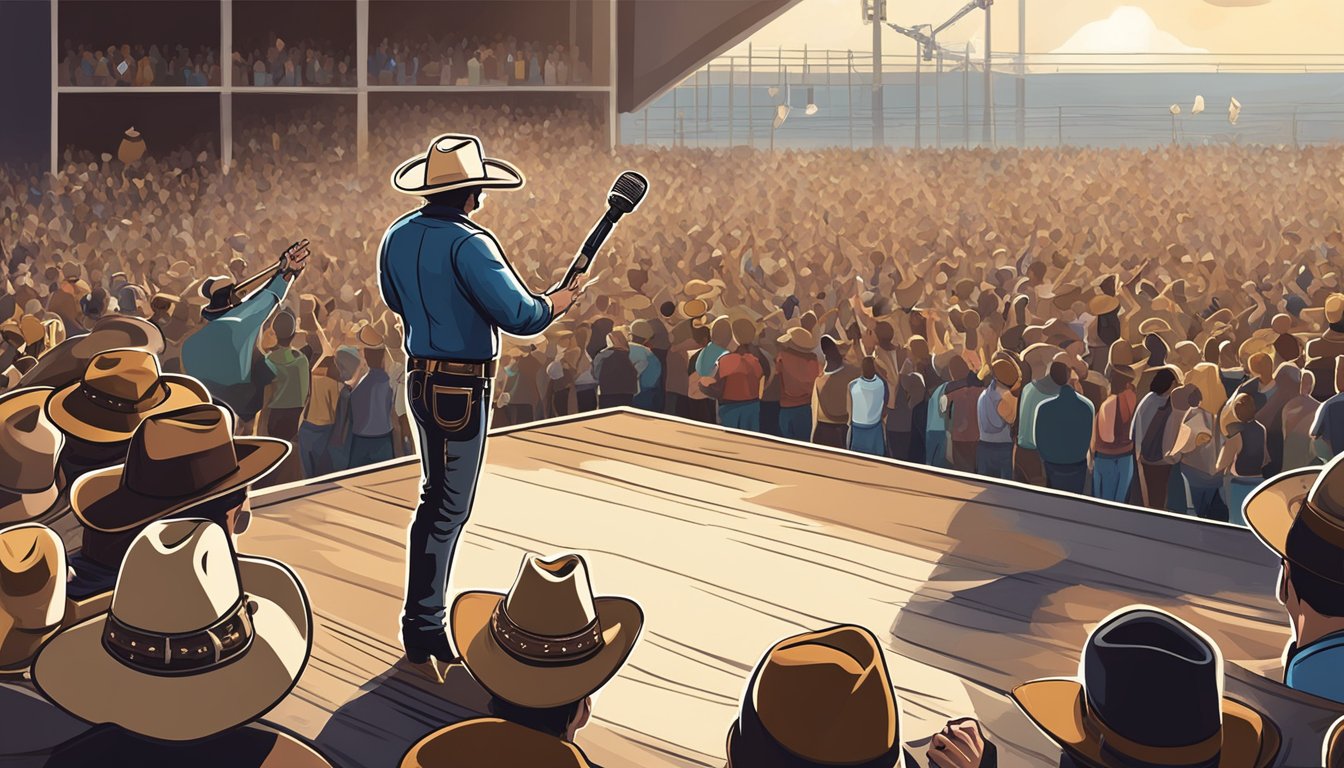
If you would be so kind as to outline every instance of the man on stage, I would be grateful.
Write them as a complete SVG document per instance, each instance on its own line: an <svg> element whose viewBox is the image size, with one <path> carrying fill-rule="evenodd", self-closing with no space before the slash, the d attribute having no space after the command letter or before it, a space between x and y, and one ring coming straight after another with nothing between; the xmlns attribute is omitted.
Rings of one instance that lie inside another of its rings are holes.
<svg viewBox="0 0 1344 768"><path fill-rule="evenodd" d="M417 425L422 468L422 494L409 531L406 600L402 618L402 641L408 660L415 664L435 660L445 665L455 659L444 625L447 582L456 544L470 511L483 458L491 404L491 392L500 350L499 331L518 336L536 336L567 311L583 293L577 280L541 296L524 286L492 233L470 221L470 215L481 208L487 189L521 189L525 180L517 170L503 161L484 157L479 139L470 135L446 134L434 139L425 155L409 159L394 172L391 183L398 191L426 198L425 205L395 221L385 233L379 253L380 286L386 304L401 316L405 330L408 403Z"/></svg>

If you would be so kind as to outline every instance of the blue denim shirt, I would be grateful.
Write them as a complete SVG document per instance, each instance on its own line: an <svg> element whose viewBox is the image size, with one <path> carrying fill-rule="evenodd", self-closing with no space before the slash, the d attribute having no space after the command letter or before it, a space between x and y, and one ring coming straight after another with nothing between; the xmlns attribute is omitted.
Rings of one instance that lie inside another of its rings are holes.
<svg viewBox="0 0 1344 768"><path fill-rule="evenodd" d="M1291 688L1344 704L1344 633L1334 633L1321 638L1310 645L1292 650L1285 671L1284 684Z"/></svg>
<svg viewBox="0 0 1344 768"><path fill-rule="evenodd" d="M472 223L462 211L429 204L398 219L385 233L379 253L380 286L385 303L404 320L406 353L414 357L475 362L495 360L500 353L499 331L522 337L538 334L550 326L552 311L549 301L527 289L489 231Z"/></svg>
<svg viewBox="0 0 1344 768"><path fill-rule="evenodd" d="M181 356L184 372L210 385L225 386L241 384L250 380L254 347L266 321L285 298L290 284L281 274L277 274L264 286L248 296L235 307L207 322L184 341Z"/></svg>

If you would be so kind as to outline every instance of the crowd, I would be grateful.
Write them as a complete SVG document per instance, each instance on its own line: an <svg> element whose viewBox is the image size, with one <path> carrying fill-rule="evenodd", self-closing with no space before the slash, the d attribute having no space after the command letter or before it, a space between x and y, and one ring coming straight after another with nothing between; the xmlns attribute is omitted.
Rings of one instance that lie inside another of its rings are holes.
<svg viewBox="0 0 1344 768"><path fill-rule="evenodd" d="M598 260L587 299L546 335L509 343L496 386L495 425L624 404L825 445L1248 524L1284 564L1278 588L1295 632L1286 660L1286 685L1343 702L1344 575L1336 531L1344 527L1343 450L1344 296L1334 266L1344 242L1335 214L1344 148L1177 147L1154 150L982 150L930 153L602 150L595 115L578 109L477 107L458 110L407 104L379 114L366 170L332 148L339 115L262 126L226 174L205 155L69 156L54 177L8 169L0 179L7 273L0 309L0 441L9 460L0 471L0 569L30 578L0 581L0 669L33 671L32 717L83 720L21 734L70 733L49 764L152 762L165 754L195 765L246 752L259 764L324 765L297 736L254 722L292 688L310 652L311 614L302 585L283 565L234 551L251 518L247 489L408 454L401 330L380 299L374 256L385 227L408 206L386 181L397 160L423 151L427 123L474 133L529 175L524 191L494 195L478 215L534 290L552 285L601 209L608 182L628 166L650 178L651 193ZM633 600L593 600L582 556L526 560L509 592L465 592L452 607L454 640L468 670L492 696L491 716L448 726L415 746L404 766L444 766L465 750L514 755L501 764L587 765L573 739L593 713L591 695L618 672L637 640L643 616ZM1219 648L1189 623L1136 606L1106 619L1086 640L1078 679L1034 681L1013 691L1019 707L1078 764L1161 763L1175 749L1187 764L1213 764L1221 754L1268 766L1280 744L1268 716L1222 696ZM862 627L833 626L771 646L755 669L728 739L730 766L896 765L903 755L899 708L877 638ZM587 606L554 632L577 642L565 686L552 685L527 660L527 615L504 615L499 605ZM995 750L975 721L956 720L931 740L928 759L937 766L993 765ZM202 697L224 684L230 706L177 707L171 694L128 708L123 697L167 680ZM190 590L161 588L204 578L192 565L208 555L237 573ZM622 631L586 635L595 621Z"/></svg>
<svg viewBox="0 0 1344 768"><path fill-rule="evenodd" d="M301 40L296 44L288 44L281 36L268 36L266 43L255 47L249 52L235 50L232 55L232 82L235 87L250 86L283 86L287 87L308 86L354 87L357 83L357 73L353 66L354 55L349 45L341 52L338 45L330 41Z"/></svg>
<svg viewBox="0 0 1344 768"><path fill-rule="evenodd" d="M222 83L216 49L205 45L190 48L182 45L131 43L111 45L104 49L84 44L72 44L68 39L65 43L65 54L58 69L57 84L61 86L95 87L218 86Z"/></svg>
<svg viewBox="0 0 1344 768"><path fill-rule="evenodd" d="M511 36L496 35L493 40L478 37L455 39L451 36L435 37L431 35L418 42L390 42L385 38L369 51L368 64L369 85L445 85L468 86L495 85L538 85L555 86L589 84L593 81L590 65L580 54L579 48L559 42L523 41Z"/></svg>

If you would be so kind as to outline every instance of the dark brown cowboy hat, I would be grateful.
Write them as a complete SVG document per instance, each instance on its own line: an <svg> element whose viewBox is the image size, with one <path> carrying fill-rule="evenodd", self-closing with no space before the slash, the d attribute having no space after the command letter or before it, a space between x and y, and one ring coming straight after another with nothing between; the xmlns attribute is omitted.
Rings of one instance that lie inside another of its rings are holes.
<svg viewBox="0 0 1344 768"><path fill-rule="evenodd" d="M199 404L149 417L137 428L130 442L126 463L80 476L69 489L74 513L85 526L106 533L125 532L252 484L280 464L290 451L289 442L265 437L233 438L233 418L227 409L211 404Z"/></svg>
<svg viewBox="0 0 1344 768"><path fill-rule="evenodd" d="M1135 605L1106 618L1089 636L1083 650L1078 679L1041 679L1021 685L1011 692L1016 703L1043 732L1073 758L1080 758L1088 765L1121 768L1141 764L1153 766L1215 765L1219 768L1264 768L1273 762L1282 741L1274 722L1247 706L1221 695L1222 662L1216 645L1196 629L1164 611Z"/></svg>
<svg viewBox="0 0 1344 768"><path fill-rule="evenodd" d="M457 723L436 731L415 744L403 757L400 764L401 768L434 768L450 765L466 768L482 768L497 766L543 766L547 768L590 768L591 764L578 747L554 736L498 718L478 718Z"/></svg>
<svg viewBox="0 0 1344 768"><path fill-rule="evenodd" d="M1334 583L1344 585L1344 463L1344 454L1322 467L1308 467L1281 473L1258 487L1245 501L1245 513L1248 525L1261 541L1283 559Z"/></svg>

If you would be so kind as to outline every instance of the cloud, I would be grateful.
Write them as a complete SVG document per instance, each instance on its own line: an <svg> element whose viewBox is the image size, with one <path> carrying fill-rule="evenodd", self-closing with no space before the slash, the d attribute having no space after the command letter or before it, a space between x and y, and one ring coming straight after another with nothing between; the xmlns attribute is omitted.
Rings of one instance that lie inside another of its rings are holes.
<svg viewBox="0 0 1344 768"><path fill-rule="evenodd" d="M1134 6L1120 6L1106 19L1088 23L1081 27L1062 45L1052 52L1062 54L1107 53L1169 54L1174 53L1208 53L1207 49L1189 46L1180 41L1175 35L1159 29L1145 10ZM1257 0L1216 0L1216 2L1232 2L1245 4Z"/></svg>

